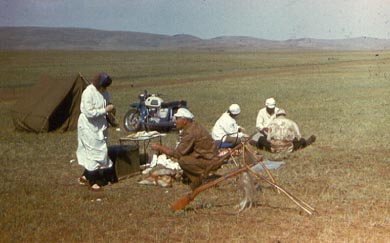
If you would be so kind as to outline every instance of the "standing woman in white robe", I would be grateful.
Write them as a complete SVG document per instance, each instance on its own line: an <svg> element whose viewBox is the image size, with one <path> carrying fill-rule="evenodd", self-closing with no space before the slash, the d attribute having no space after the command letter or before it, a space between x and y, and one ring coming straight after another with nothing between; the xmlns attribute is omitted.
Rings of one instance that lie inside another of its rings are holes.
<svg viewBox="0 0 390 243"><path fill-rule="evenodd" d="M107 105L105 100L101 92L104 88L108 87L112 82L111 78L105 73L100 73L92 83L83 91L80 106L81 113L78 120L78 138L77 159L79 164L85 168L83 175L79 180L81 182L88 182L91 190L98 191L102 189L101 186L107 183L101 182L105 180L104 176L105 176L104 170L111 171L107 174L113 174L112 161L108 158L107 139L107 124L106 115L114 110L113 104Z"/></svg>

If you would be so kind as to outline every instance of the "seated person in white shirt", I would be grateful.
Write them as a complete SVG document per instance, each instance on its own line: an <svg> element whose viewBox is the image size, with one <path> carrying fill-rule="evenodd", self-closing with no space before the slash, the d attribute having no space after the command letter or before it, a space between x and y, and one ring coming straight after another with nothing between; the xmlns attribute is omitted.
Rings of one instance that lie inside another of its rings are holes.
<svg viewBox="0 0 390 243"><path fill-rule="evenodd" d="M240 143L242 138L249 137L243 133L244 129L239 126L236 121L236 117L240 114L240 108L238 104L232 104L227 111L223 113L219 119L216 122L212 130L212 137L216 142L218 148L231 148L235 146Z"/></svg>
<svg viewBox="0 0 390 243"><path fill-rule="evenodd" d="M265 107L259 110L256 121L256 128L258 132L252 139L249 143L257 147L264 150L268 150L271 149L267 146L263 145L266 144L266 140L269 126L270 122L276 118L276 114L279 109L280 108L276 107L276 102L274 98L268 98L265 102Z"/></svg>
<svg viewBox="0 0 390 243"><path fill-rule="evenodd" d="M267 98L265 102L265 107L259 110L256 121L256 129L261 133L265 135L266 135L268 131L268 127L271 121L276 118L276 114L279 109L280 108L276 107L276 102L274 98Z"/></svg>

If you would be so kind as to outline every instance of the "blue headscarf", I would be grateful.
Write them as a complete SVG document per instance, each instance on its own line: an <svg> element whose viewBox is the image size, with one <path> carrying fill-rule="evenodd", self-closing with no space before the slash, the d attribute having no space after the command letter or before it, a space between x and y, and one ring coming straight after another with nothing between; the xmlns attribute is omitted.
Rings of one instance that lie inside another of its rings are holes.
<svg viewBox="0 0 390 243"><path fill-rule="evenodd" d="M96 80L98 85L101 87L108 87L112 82L112 81L111 77L107 74L103 72L100 72Z"/></svg>

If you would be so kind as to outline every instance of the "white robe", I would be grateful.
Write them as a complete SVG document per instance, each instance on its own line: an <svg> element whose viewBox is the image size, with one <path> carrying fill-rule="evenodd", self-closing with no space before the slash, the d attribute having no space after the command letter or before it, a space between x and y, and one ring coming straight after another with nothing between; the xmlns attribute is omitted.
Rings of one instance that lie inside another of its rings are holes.
<svg viewBox="0 0 390 243"><path fill-rule="evenodd" d="M256 127L258 131L257 133L252 136L252 140L256 142L257 142L260 137L264 135L263 134L259 132L261 131L265 128L268 128L271 121L275 119L276 118L276 114L279 109L278 107L275 107L274 114L272 115L270 115L267 111L265 106L264 108L260 109L257 116L256 121ZM268 132L263 131L266 133Z"/></svg>
<svg viewBox="0 0 390 243"><path fill-rule="evenodd" d="M264 108L260 109L257 116L256 121L256 128L260 131L264 129L264 128L268 128L271 121L275 119L276 118L276 114L279 109L280 108L276 107L275 108L273 115L270 115L267 111L265 106Z"/></svg>
<svg viewBox="0 0 390 243"><path fill-rule="evenodd" d="M78 163L86 169L90 171L96 170L100 168L107 168L112 166L112 161L109 159L106 141L107 141L107 124L105 107L106 103L104 98L101 93L97 90L95 86L90 84L83 92L80 105L81 113L78 120L78 140L77 157Z"/></svg>
<svg viewBox="0 0 390 243"><path fill-rule="evenodd" d="M220 140L223 142L226 140L226 135L230 135L233 137L238 136L240 139L243 135L243 133L239 132L239 127L237 124L236 120L230 116L228 112L226 112L222 114L222 115L217 121L214 126L212 130L212 137L215 141Z"/></svg>

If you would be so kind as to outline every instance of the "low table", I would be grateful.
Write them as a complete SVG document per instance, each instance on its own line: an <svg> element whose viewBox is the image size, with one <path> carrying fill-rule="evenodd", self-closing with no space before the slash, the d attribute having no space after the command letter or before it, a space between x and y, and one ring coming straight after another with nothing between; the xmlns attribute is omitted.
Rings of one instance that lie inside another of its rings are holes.
<svg viewBox="0 0 390 243"><path fill-rule="evenodd" d="M147 162L147 156L148 156L146 151L150 143L150 141L158 139L158 141L161 145L162 143L162 137L164 137L167 135L165 134L159 133L157 134L153 134L149 136L148 135L142 136L131 136L123 137L119 139L119 143L122 145L126 144L127 142L131 142L136 144L138 147L142 147L140 145L141 142L143 148L144 160L146 164Z"/></svg>

